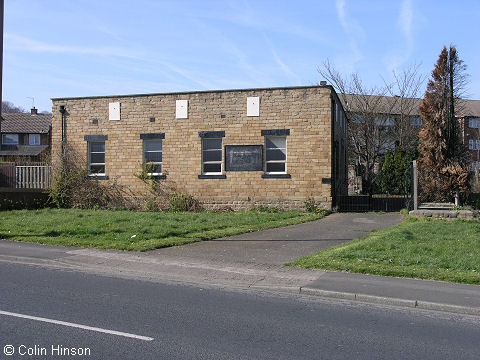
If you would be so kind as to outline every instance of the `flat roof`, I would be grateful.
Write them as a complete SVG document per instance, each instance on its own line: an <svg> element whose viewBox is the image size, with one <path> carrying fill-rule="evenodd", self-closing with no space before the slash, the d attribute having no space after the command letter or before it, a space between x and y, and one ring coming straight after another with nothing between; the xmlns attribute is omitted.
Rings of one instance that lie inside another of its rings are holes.
<svg viewBox="0 0 480 360"><path fill-rule="evenodd" d="M309 86L301 86L281 87L259 88L237 89L211 90L188 91L180 92L153 93L135 94L114 95L96 96L65 97L59 98L51 98L52 101L64 100L83 99L95 99L108 98L131 97L158 96L159 95L184 95L197 94L214 93L237 92L259 91L278 90L310 89L313 88L329 88L335 92L334 88L330 85L311 85Z"/></svg>

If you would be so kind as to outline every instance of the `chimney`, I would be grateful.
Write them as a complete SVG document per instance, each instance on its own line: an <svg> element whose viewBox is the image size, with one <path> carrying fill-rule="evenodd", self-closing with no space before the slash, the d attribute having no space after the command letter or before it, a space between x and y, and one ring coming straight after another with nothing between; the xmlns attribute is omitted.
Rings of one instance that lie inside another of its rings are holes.
<svg viewBox="0 0 480 360"><path fill-rule="evenodd" d="M31 110L31 115L37 115L37 112L38 108L37 110L34 106Z"/></svg>

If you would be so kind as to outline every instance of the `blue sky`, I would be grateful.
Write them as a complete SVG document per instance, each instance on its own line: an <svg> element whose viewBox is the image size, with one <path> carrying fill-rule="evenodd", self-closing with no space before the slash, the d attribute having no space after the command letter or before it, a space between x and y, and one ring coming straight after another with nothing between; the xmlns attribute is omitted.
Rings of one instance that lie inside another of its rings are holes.
<svg viewBox="0 0 480 360"><path fill-rule="evenodd" d="M400 71L414 63L420 63L422 73L429 76L443 46L455 43L471 77L468 91L471 99L480 99L480 49L477 35L480 4L479 0L407 0L401 1L361 0L275 0L172 1L134 0L60 0L5 0L3 99L29 110L33 96L37 109L51 111L51 97L86 96L284 86L313 85L322 80L316 69L328 58L341 73L358 72L368 86L382 85L382 78L391 79L392 70Z"/></svg>

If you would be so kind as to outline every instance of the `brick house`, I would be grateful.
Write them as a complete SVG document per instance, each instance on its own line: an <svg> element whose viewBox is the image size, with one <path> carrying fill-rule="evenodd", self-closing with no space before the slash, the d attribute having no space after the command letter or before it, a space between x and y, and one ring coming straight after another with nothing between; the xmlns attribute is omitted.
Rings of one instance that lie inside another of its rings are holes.
<svg viewBox="0 0 480 360"><path fill-rule="evenodd" d="M460 123L460 127L463 143L468 146L471 162L471 170L475 171L479 169L480 157L480 100L466 100L462 113L459 117Z"/></svg>
<svg viewBox="0 0 480 360"><path fill-rule="evenodd" d="M382 156L389 149L394 149L396 136L400 132L416 138L423 125L423 121L420 115L419 109L422 103L422 99L418 98L406 99L407 103L404 115L406 121L399 123L404 127L400 128L392 119L397 118L401 116L400 106L398 98L387 96L380 97L376 96L366 96L372 103L376 103L377 108L380 109L376 119L378 128L382 130L381 138L384 143L379 152ZM463 100L459 105L458 118L460 135L464 144L468 146L471 165L471 171L477 173L480 166L480 100ZM362 189L362 178L361 169L356 162L354 166L355 159L350 159L349 170L349 194L361 193ZM344 107L353 113L350 120L349 126L352 134L352 129L360 123L364 122L362 119L362 109L358 109L354 100L355 96L347 94L340 97L343 102ZM380 163L377 169L380 170Z"/></svg>
<svg viewBox="0 0 480 360"><path fill-rule="evenodd" d="M2 113L1 130L0 162L14 162L18 164L25 164L35 162L47 161L50 154L51 136L51 130L52 114L38 114L36 108L32 108L30 113Z"/></svg>
<svg viewBox="0 0 480 360"><path fill-rule="evenodd" d="M191 194L209 208L226 205L239 209L247 209L256 206L278 206L284 208L303 208L305 200L312 198L323 208L335 207L335 197L347 193L346 153L347 123L341 103L331 85L317 86L208 91L154 94L68 98L53 98L52 158L59 157L62 139L86 162L90 177L106 181L115 181L133 191L141 191L143 183L133 175L140 172L142 163L150 163L150 175L162 181L167 179L175 184L177 190Z"/></svg>

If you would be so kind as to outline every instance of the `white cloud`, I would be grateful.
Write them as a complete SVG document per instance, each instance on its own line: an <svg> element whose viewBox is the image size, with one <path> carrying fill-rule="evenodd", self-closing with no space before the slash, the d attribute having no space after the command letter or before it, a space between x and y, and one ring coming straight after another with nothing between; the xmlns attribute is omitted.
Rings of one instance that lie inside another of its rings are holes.
<svg viewBox="0 0 480 360"><path fill-rule="evenodd" d="M336 0L337 17L348 39L350 52L336 57L335 63L345 72L354 72L355 64L364 58L360 50L360 44L365 41L365 31L354 19L347 15L345 0Z"/></svg>
<svg viewBox="0 0 480 360"><path fill-rule="evenodd" d="M285 63L279 56L275 50L273 44L269 38L264 32L263 36L270 49L273 58L277 64L291 83L291 85L300 85L301 82L297 74L292 71L289 66L285 64Z"/></svg>
<svg viewBox="0 0 480 360"><path fill-rule="evenodd" d="M110 56L128 58L134 59L140 57L144 54L139 53L131 49L110 47L90 47L70 45L60 45L43 42L12 34L7 33L4 35L5 43L5 48L11 51L15 50L20 51L32 52L55 53L78 55L87 55Z"/></svg>
<svg viewBox="0 0 480 360"><path fill-rule="evenodd" d="M404 42L398 47L394 49L384 57L384 61L387 67L390 71L398 69L403 64L409 60L413 52L414 46L414 39L413 30L414 22L413 0L404 0L401 5L397 21L397 26L403 36Z"/></svg>

